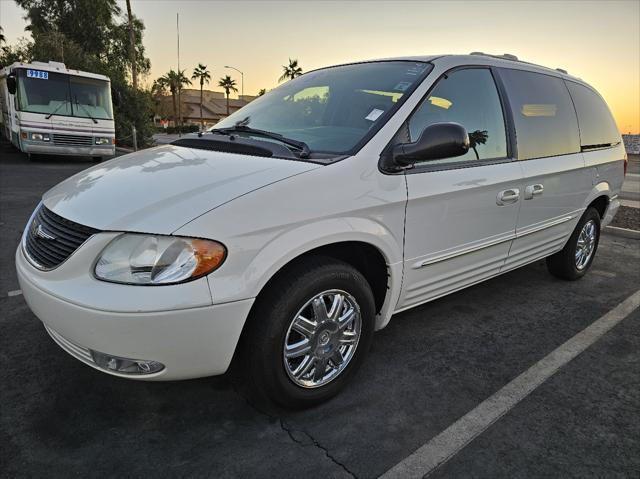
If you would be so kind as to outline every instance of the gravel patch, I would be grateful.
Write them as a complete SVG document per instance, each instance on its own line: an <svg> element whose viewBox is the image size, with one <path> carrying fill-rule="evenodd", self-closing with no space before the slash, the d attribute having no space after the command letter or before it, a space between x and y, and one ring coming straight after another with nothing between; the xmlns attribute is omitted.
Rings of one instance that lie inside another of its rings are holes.
<svg viewBox="0 0 640 479"><path fill-rule="evenodd" d="M610 224L612 226L636 230L640 230L640 208L629 207L625 206L620 206L619 210L613 220Z"/></svg>

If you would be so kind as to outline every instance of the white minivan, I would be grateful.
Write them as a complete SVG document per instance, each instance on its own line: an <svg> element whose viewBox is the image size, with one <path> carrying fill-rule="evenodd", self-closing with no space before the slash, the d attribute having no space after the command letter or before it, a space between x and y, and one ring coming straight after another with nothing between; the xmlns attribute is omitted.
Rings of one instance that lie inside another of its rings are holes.
<svg viewBox="0 0 640 479"><path fill-rule="evenodd" d="M284 406L304 407L326 400L345 386L366 356L374 331L385 327L394 313L411 308L545 257L551 274L571 281L584 275L594 259L601 228L614 217L626 168L626 154L614 121L602 97L586 83L563 72L522 62L510 55L498 56L479 54L415 57L355 63L315 70L276 88L203 133L179 139L172 144L130 154L83 171L48 191L28 222L15 261L24 297L55 342L76 358L97 369L119 377L152 380L173 380L221 374L233 363L250 389Z"/></svg>

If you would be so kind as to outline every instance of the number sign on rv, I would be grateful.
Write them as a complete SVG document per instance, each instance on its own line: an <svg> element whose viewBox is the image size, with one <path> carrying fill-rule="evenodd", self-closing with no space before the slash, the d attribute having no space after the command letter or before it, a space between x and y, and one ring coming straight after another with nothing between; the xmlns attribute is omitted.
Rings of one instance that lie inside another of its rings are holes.
<svg viewBox="0 0 640 479"><path fill-rule="evenodd" d="M47 80L48 78L48 72L44 71L28 69L27 72L27 77L32 78L44 79Z"/></svg>

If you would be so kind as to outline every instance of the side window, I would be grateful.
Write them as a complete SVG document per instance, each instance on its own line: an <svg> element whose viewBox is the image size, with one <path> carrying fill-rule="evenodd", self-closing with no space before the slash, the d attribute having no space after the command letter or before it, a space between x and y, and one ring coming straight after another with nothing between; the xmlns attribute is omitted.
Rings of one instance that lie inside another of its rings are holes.
<svg viewBox="0 0 640 479"><path fill-rule="evenodd" d="M578 127L575 111L571 98L563 80L559 78L547 75L519 70L501 69L500 75L504 82L509 98L513 115L516 131L518 154L520 160L575 153L580 151Z"/></svg>
<svg viewBox="0 0 640 479"><path fill-rule="evenodd" d="M458 70L440 79L429 95L413 114L408 123L411 142L416 141L424 129L431 124L445 122L455 122L460 124L468 131L471 149L463 156L425 162L427 164L482 160L503 158L507 156L505 125L500 100L491 72L483 68L472 68L470 69Z"/></svg>
<svg viewBox="0 0 640 479"><path fill-rule="evenodd" d="M609 146L620 142L620 134L616 124L607 106L604 101L596 92L585 86L569 81L565 81L574 103L578 118L580 133L580 144L583 150Z"/></svg>

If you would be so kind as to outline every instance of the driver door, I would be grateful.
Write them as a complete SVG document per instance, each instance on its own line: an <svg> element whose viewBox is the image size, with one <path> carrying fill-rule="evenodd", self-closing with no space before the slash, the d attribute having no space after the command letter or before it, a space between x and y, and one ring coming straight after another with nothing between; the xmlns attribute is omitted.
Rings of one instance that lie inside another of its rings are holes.
<svg viewBox="0 0 640 479"><path fill-rule="evenodd" d="M498 274L508 254L515 230L521 195L520 186L522 178L521 166L509 153L503 108L490 68L470 67L456 70L441 77L408 121L410 141L416 141L426 126L441 122L455 122L461 124L469 133L471 148L464 156L422 162L406 172L408 199L406 214L404 276L402 290L397 309L405 309L438 297Z"/></svg>

